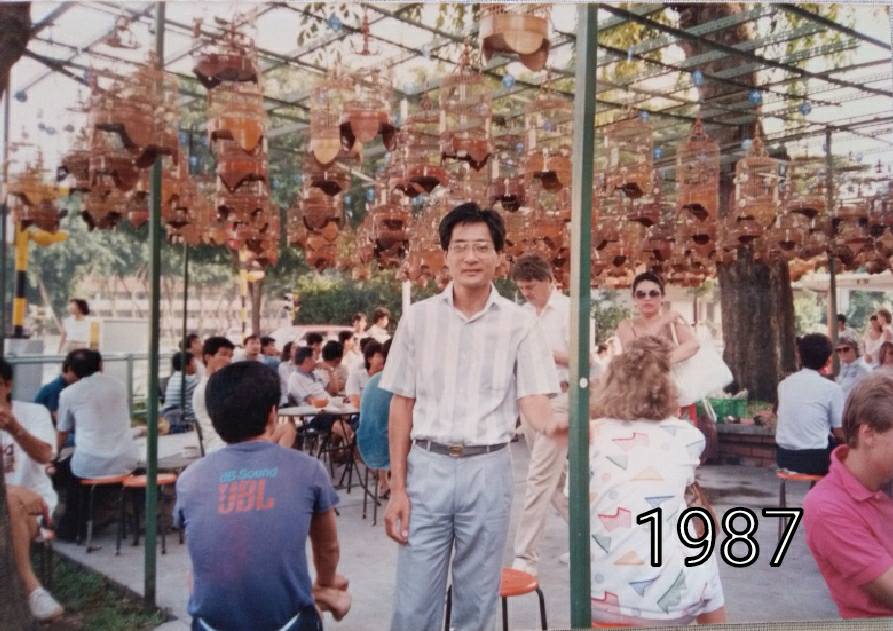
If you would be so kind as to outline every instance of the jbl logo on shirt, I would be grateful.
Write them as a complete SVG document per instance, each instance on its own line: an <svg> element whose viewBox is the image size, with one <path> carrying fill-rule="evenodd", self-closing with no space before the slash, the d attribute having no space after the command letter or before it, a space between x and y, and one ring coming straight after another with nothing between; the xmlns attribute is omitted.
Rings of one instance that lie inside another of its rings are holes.
<svg viewBox="0 0 893 631"><path fill-rule="evenodd" d="M264 511L272 509L275 505L274 498L265 496L266 478L257 480L242 480L218 484L218 514L238 513L252 511Z"/></svg>

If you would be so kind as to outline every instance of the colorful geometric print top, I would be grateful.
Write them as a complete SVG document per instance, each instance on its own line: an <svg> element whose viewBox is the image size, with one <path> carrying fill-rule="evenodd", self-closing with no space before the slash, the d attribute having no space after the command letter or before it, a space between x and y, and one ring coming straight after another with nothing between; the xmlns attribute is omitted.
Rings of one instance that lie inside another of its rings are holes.
<svg viewBox="0 0 893 631"><path fill-rule="evenodd" d="M678 516L686 508L685 489L693 480L705 442L703 434L689 423L674 417L662 421L599 419L591 423L590 467L591 581L593 620L612 621L673 621L686 623L701 613L712 611L722 605L722 593L715 557L696 567L684 567L684 557L698 554L680 544L676 529ZM662 509L661 567L651 567L652 523L637 524L636 517L657 507Z"/></svg>

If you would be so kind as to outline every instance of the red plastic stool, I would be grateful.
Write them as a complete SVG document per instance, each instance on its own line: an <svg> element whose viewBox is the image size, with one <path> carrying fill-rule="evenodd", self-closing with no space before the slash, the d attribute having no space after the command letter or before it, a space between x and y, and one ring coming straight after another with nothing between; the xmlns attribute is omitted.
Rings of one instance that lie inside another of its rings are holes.
<svg viewBox="0 0 893 631"><path fill-rule="evenodd" d="M126 534L125 519L126 494L128 490L145 490L147 483L147 475L129 475L122 483L119 520L116 544L116 555L120 555L121 543ZM156 486L158 490L159 505L159 521L161 528L162 554L166 554L166 528L164 522L164 500L168 498L164 492L164 488L173 486L177 480L177 474L171 473L158 473L156 480ZM138 496L134 494L134 546L139 545L139 507Z"/></svg>
<svg viewBox="0 0 893 631"><path fill-rule="evenodd" d="M818 481L822 479L825 475L799 473L790 471L783 469L776 470L776 475L779 480L779 507L783 508L787 507L786 488L787 481L806 482L810 482L810 489L814 487ZM787 518L780 518L778 526L778 540L780 541L787 525Z"/></svg>
<svg viewBox="0 0 893 631"><path fill-rule="evenodd" d="M544 631L548 629L547 619L545 607L544 595L535 576L514 568L501 568L500 593L502 608L502 615L503 631L508 631L508 598L535 592L539 599L541 623L541 629ZM452 601L452 586L448 588L444 631L449 631Z"/></svg>

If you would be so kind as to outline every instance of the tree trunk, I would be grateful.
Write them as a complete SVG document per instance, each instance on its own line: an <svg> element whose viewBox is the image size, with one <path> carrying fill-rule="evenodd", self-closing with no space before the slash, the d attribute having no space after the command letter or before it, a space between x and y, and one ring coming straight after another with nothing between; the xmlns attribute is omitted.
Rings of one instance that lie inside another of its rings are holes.
<svg viewBox="0 0 893 631"><path fill-rule="evenodd" d="M250 282L248 286L250 302L250 324L251 334L260 335L261 327L261 316L263 279L254 282Z"/></svg>
<svg viewBox="0 0 893 631"><path fill-rule="evenodd" d="M753 260L746 252L736 262L718 265L717 273L720 291L725 361L730 367L740 387L747 388L751 399L775 402L777 382L794 368L794 341L795 337L793 295L786 261L771 265ZM680 14L679 28L684 29L739 13L746 8L742 3L702 4L685 3L672 5ZM711 135L723 148L753 137L753 124L747 124L737 128L725 126L709 130ZM729 165L721 172L720 217L725 217L730 210L733 197L734 165ZM734 46L754 37L748 23L720 31L716 39L724 44ZM700 89L702 103L736 88L718 84L708 78ZM705 74L713 74L743 63L739 57L728 56L701 67ZM695 41L679 42L688 58L708 52L708 48ZM757 77L752 73L736 77L740 81L754 86Z"/></svg>
<svg viewBox="0 0 893 631"><path fill-rule="evenodd" d="M31 27L30 12L30 2L11 2L7 3L0 3L0 98L4 95L8 74L11 68L19 59L26 49L30 36Z"/></svg>
<svg viewBox="0 0 893 631"><path fill-rule="evenodd" d="M0 629L33 629L33 622L26 604L26 597L14 562L11 538L11 534L6 497L5 475L0 475L0 574L3 578L3 587L0 591ZM3 469L3 451L0 449L0 473Z"/></svg>

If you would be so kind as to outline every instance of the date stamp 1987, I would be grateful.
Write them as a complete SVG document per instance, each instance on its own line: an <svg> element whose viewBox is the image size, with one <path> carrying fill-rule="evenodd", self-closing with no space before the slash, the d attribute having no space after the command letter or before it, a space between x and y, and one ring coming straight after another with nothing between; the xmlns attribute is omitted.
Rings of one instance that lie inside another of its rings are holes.
<svg viewBox="0 0 893 631"><path fill-rule="evenodd" d="M724 512L720 526L724 537L720 545L720 558L728 565L741 568L751 566L759 557L760 547L755 535L758 529L758 516L752 509L737 507ZM710 512L700 507L691 507L680 513L677 523L677 536L683 545L699 552L684 559L686 567L695 567L707 561L715 549L717 542L717 527ZM762 517L785 519L785 528L770 561L770 567L780 567L802 517L802 508L762 508ZM662 563L662 509L658 507L636 516L636 523L640 525L650 525L651 530L650 563L652 567L660 567ZM699 520L703 523L702 534L695 534L690 526L693 520ZM732 547L739 542L743 544L745 553L741 555L741 545L734 553Z"/></svg>

